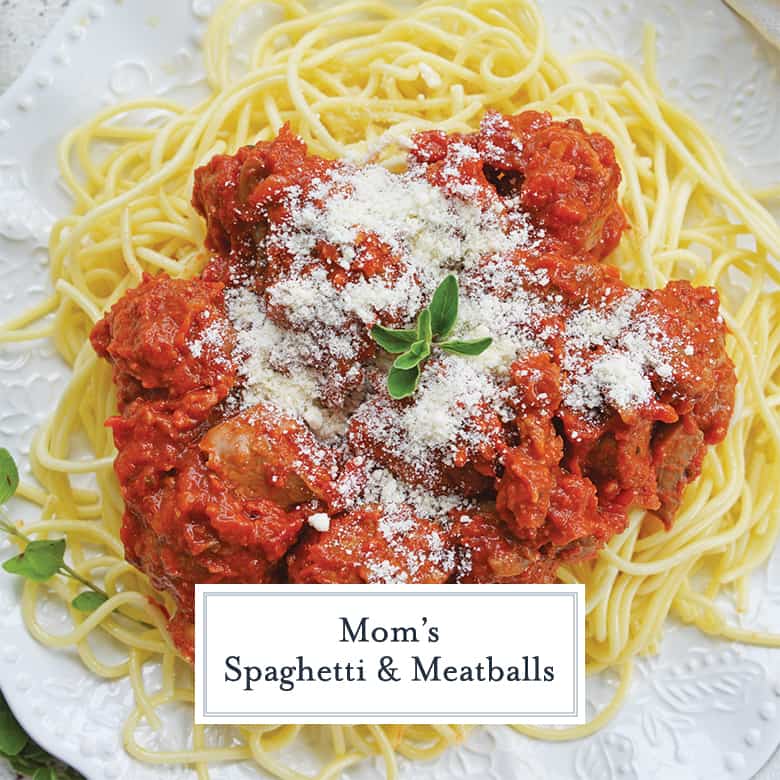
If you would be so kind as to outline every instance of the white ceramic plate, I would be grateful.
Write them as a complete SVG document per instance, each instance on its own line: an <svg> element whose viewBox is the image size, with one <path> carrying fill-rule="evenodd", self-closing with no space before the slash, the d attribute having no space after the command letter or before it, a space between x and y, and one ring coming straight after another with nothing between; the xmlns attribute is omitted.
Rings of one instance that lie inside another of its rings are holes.
<svg viewBox="0 0 780 780"><path fill-rule="evenodd" d="M746 780L754 775L780 744L780 652L715 642L688 628L670 625L660 656L640 661L629 701L614 722L596 736L576 743L548 744L529 741L502 727L478 729L464 747L450 751L431 765L402 765L403 780L511 780L573 777L582 780L687 780L694 778ZM55 172L56 143L67 130L112 101L166 91L192 97L202 86L199 41L211 7L210 0L104 0L75 0L23 75L0 100L0 320L41 299L48 288L46 233L54 218L67 212L68 201ZM540 0L555 45L561 50L597 46L638 61L643 21L657 25L661 79L671 96L695 115L725 147L738 174L757 187L780 180L780 56L717 0ZM190 770L139 766L121 748L120 730L131 699L130 684L94 679L72 655L43 649L24 631L18 609L18 584L10 577L0 577L0 684L20 720L36 740L94 780L194 777ZM0 441L25 462L33 430L52 408L67 371L47 344L0 349ZM764 628L780 628L780 551L753 582L751 610L740 620ZM188 736L190 716L183 710L169 713L162 734L147 733L148 743L173 748ZM217 767L212 775L220 780L259 777L249 764ZM589 707L602 703L615 683L608 675L589 684ZM382 777L378 765L370 763L348 773L353 780ZM0 559L10 555L10 545L0 543ZM53 607L46 616L55 623L61 618ZM295 758L305 763L306 750Z"/></svg>

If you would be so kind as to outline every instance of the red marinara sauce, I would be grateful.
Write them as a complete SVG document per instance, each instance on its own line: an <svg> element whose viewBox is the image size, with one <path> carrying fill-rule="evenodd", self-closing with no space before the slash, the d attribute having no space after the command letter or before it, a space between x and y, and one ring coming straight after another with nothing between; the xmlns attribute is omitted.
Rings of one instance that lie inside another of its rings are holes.
<svg viewBox="0 0 780 780"><path fill-rule="evenodd" d="M725 348L717 292L678 280L659 290L630 290L605 260L628 225L616 198L620 175L611 143L574 119L556 123L546 114L527 112L509 118L489 113L473 135L424 132L412 138L407 174L394 174L312 156L286 126L275 140L216 157L196 172L193 203L206 220L211 261L200 277L188 280L146 275L92 330L95 351L113 364L120 413L109 420L118 450L115 466L125 503L122 537L128 559L178 602L170 628L181 653L191 658L194 583L525 582L553 581L558 563L590 556L624 527L629 506L646 507L671 526L685 486L698 476L706 446L723 440L732 411L736 378ZM443 246L472 247L444 260L459 276L463 310L483 317L498 349L508 343L509 355L497 369L467 358L435 355L425 364L416 396L393 401L384 389L387 361L369 335L373 323L408 328L430 292L421 251L430 228ZM410 239L406 200L430 222ZM306 414L287 407L299 388L306 388ZM380 218L384 211L403 237L388 234ZM337 420L335 432L320 423Z"/></svg>

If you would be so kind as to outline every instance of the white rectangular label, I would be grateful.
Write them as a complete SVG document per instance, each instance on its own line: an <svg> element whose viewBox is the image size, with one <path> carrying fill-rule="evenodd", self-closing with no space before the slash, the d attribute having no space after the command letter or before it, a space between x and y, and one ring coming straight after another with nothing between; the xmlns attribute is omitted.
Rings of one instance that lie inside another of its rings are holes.
<svg viewBox="0 0 780 780"><path fill-rule="evenodd" d="M584 724L584 585L365 585L198 585L196 589L196 655L195 660L196 722L204 724L367 723L471 723Z"/></svg>

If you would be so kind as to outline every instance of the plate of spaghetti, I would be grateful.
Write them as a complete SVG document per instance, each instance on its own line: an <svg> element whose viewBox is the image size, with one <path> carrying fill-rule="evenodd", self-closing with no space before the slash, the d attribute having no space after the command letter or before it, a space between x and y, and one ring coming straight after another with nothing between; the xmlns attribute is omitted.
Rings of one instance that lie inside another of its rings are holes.
<svg viewBox="0 0 780 780"><path fill-rule="evenodd" d="M3 451L0 466L15 496L1 512L7 575L0 578L0 684L21 723L38 742L91 778L551 778L752 777L780 743L780 411L780 228L769 207L779 194L777 55L721 6L695 1L680 5L468 0L320 3L248 0L159 4L144 0L129 5L77 2L0 105L0 268L6 281L0 359L8 409L0 414ZM575 728L430 726L195 726L192 722L194 585L218 583L585 583L589 723Z"/></svg>

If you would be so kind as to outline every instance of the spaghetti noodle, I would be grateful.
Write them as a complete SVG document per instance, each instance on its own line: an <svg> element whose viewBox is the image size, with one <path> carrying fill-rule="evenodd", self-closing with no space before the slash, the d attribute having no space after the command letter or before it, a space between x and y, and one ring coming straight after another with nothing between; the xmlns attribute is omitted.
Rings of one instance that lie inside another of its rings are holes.
<svg viewBox="0 0 780 780"><path fill-rule="evenodd" d="M204 226L190 204L194 169L215 155L272 137L286 121L315 154L400 165L399 138L422 129L471 132L487 108L510 114L526 109L549 111L555 118L575 116L613 142L623 175L620 198L632 228L612 257L629 285L657 287L675 277L718 288L730 334L727 345L739 378L735 415L725 442L707 453L701 477L688 488L672 530L635 510L625 531L612 539L596 559L560 569L560 580L587 584L587 658L590 671L617 668L622 678L612 703L586 726L567 730L524 728L518 730L548 739L571 739L593 732L614 715L628 691L633 657L657 650L669 614L712 635L780 647L779 636L729 626L715 602L723 594L745 609L750 574L767 560L780 530L780 291L768 291L780 278L771 258L780 256L780 230L770 214L733 178L708 135L661 95L655 73L653 31L645 36L643 75L614 56L586 51L562 61L548 49L539 12L530 0L431 0L405 10L371 0L359 0L312 11L296 0L273 0L282 19L255 39L247 62L240 57L231 35L260 0L228 0L213 14L203 45L210 96L192 109L161 99L138 100L106 109L63 139L58 164L74 199L73 212L54 226L49 247L55 293L45 302L0 329L0 342L51 337L74 371L54 414L34 439L30 463L40 486L22 485L19 494L42 507L40 520L25 527L28 535L67 537L74 569L84 576L100 575L111 598L88 616L70 608L74 627L67 635L52 635L37 621L36 603L48 586L69 605L74 582L26 583L21 609L34 638L50 647L75 647L88 669L105 678L129 677L137 703L124 728L125 747L138 761L193 765L204 779L211 763L247 759L283 780L304 778L276 755L305 729L318 739L325 761L316 778L324 780L372 754L382 755L390 778L395 776L395 753L414 759L430 758L465 737L461 726L253 726L218 748L202 727L194 728L192 744L177 751L148 751L136 737L141 722L158 728L161 707L194 701L191 680L165 631L166 617L152 602L173 606L169 597L155 593L142 574L125 562L118 534L123 506L112 467L115 450L104 421L116 408L110 367L96 358L87 337L93 325L147 271L188 278L203 269ZM127 651L118 664L102 661L89 639L98 628ZM575 69L587 61L607 64L613 76L599 81L583 79ZM141 673L150 661L162 665L162 687L148 691ZM84 460L73 453L76 433L86 435L94 455ZM75 487L73 476L94 474L96 490ZM118 609L145 624L130 623Z"/></svg>

